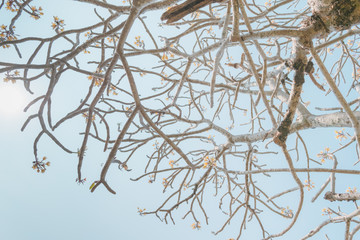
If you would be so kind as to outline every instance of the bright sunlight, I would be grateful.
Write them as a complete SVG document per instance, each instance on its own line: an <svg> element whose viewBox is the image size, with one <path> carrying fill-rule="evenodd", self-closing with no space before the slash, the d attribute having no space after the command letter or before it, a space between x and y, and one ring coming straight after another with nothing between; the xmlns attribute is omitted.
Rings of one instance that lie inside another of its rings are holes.
<svg viewBox="0 0 360 240"><path fill-rule="evenodd" d="M24 90L20 88L23 86L18 86L17 84L5 83L0 83L0 117L4 118L13 117L22 113L24 108L26 105L26 98L24 94Z"/></svg>

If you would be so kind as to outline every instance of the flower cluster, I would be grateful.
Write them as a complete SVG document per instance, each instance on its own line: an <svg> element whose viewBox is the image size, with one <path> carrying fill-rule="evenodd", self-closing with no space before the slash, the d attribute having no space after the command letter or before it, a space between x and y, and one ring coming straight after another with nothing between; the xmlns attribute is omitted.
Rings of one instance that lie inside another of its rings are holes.
<svg viewBox="0 0 360 240"><path fill-rule="evenodd" d="M117 95L119 94L116 92L116 87L113 85L111 85L108 89L108 94Z"/></svg>
<svg viewBox="0 0 360 240"><path fill-rule="evenodd" d="M193 61L193 65L197 67L199 67L203 64L199 61Z"/></svg>
<svg viewBox="0 0 360 240"><path fill-rule="evenodd" d="M44 161L48 158L44 157L43 157L41 161L35 160L37 161L33 161L33 164L32 168L38 172L39 174L39 172L44 173L46 171L46 167L51 165L49 161Z"/></svg>
<svg viewBox="0 0 360 240"><path fill-rule="evenodd" d="M330 218L330 216L333 212L328 208L323 208L322 211L323 213L322 214L323 216L328 215Z"/></svg>
<svg viewBox="0 0 360 240"><path fill-rule="evenodd" d="M357 191L356 187L355 186L352 190L349 186L346 191L346 192L351 193L356 193Z"/></svg>
<svg viewBox="0 0 360 240"><path fill-rule="evenodd" d="M211 34L215 34L214 33L212 26L210 26L207 30L206 28L206 32L211 35Z"/></svg>
<svg viewBox="0 0 360 240"><path fill-rule="evenodd" d="M169 163L170 167L173 168L175 164L176 167L178 164L176 164L174 160L170 160Z"/></svg>
<svg viewBox="0 0 360 240"><path fill-rule="evenodd" d="M145 211L147 209L143 208L145 209L142 209L138 207L137 206L138 211L136 212L138 212L140 216L142 216L146 214Z"/></svg>
<svg viewBox="0 0 360 240"><path fill-rule="evenodd" d="M56 32L63 32L64 30L64 25L65 27L64 20L62 19L58 19L60 18L56 16L52 17L54 18L54 21L51 26Z"/></svg>
<svg viewBox="0 0 360 240"><path fill-rule="evenodd" d="M14 73L7 72L5 75L5 78L2 80L5 82L9 82L11 80L12 83L16 83L15 77L19 76L20 74L21 73L17 70L15 71L14 72Z"/></svg>
<svg viewBox="0 0 360 240"><path fill-rule="evenodd" d="M1 25L0 28L0 43L4 42L5 41L10 41L17 40L17 38L14 33L15 26L12 27L12 29L7 29L8 27L4 25ZM9 45L4 45L1 47L5 48L9 48L11 46Z"/></svg>
<svg viewBox="0 0 360 240"><path fill-rule="evenodd" d="M32 12L31 13L31 17L35 19L36 20L37 20L41 17L40 16L44 15L42 7L38 7L38 8L34 6L31 6L30 8Z"/></svg>
<svg viewBox="0 0 360 240"><path fill-rule="evenodd" d="M309 191L314 188L315 188L315 187L314 183L310 180L311 181L305 180L304 187L306 187L308 191Z"/></svg>
<svg viewBox="0 0 360 240"><path fill-rule="evenodd" d="M267 1L266 3L265 1L265 6L267 7L271 7L272 5L271 1Z"/></svg>
<svg viewBox="0 0 360 240"><path fill-rule="evenodd" d="M88 31L89 32L83 33L85 34L83 35L89 39L91 39L92 35L92 32Z"/></svg>
<svg viewBox="0 0 360 240"><path fill-rule="evenodd" d="M212 8L211 13L212 11L212 13L215 17L216 18L220 18L221 16L220 12L215 8Z"/></svg>
<svg viewBox="0 0 360 240"><path fill-rule="evenodd" d="M87 78L92 81L94 81L94 85L96 86L100 86L103 83L104 79L104 78L97 77L92 75L89 75ZM102 70L97 69L95 72L96 73L102 73Z"/></svg>
<svg viewBox="0 0 360 240"><path fill-rule="evenodd" d="M127 164L126 163L122 163L119 165L119 169L121 170L124 169L125 171L131 171L131 169L129 170L129 168Z"/></svg>
<svg viewBox="0 0 360 240"><path fill-rule="evenodd" d="M159 143L156 139L154 144L151 145L157 150L159 150L160 146L159 147Z"/></svg>
<svg viewBox="0 0 360 240"><path fill-rule="evenodd" d="M204 158L204 161L203 168L206 168L210 166L216 166L216 159L213 157L209 158L211 157L207 156Z"/></svg>
<svg viewBox="0 0 360 240"><path fill-rule="evenodd" d="M144 48L145 46L144 41L140 39L142 38L140 36L136 36L135 38L135 42L134 43L137 47Z"/></svg>
<svg viewBox="0 0 360 240"><path fill-rule="evenodd" d="M88 117L89 119L88 113L83 113L82 115L85 119L86 122L88 122ZM91 118L92 123L95 119L95 114L93 114Z"/></svg>
<svg viewBox="0 0 360 240"><path fill-rule="evenodd" d="M15 12L19 10L18 7L18 6L15 1L16 0L8 0L6 3L6 9L12 12Z"/></svg>
<svg viewBox="0 0 360 240"><path fill-rule="evenodd" d="M200 15L201 13L197 11L194 12L190 15L195 19L199 19L200 17Z"/></svg>
<svg viewBox="0 0 360 240"><path fill-rule="evenodd" d="M292 217L293 216L293 212L290 208L289 210L289 206L285 207L287 208L282 208L281 210L281 214L282 214L288 217Z"/></svg>
<svg viewBox="0 0 360 240"><path fill-rule="evenodd" d="M347 137L345 134L344 129L343 129L339 131L335 131L336 135L335 138L340 140L341 142L342 139L346 139Z"/></svg>
<svg viewBox="0 0 360 240"><path fill-rule="evenodd" d="M318 156L316 157L321 158L321 162L324 163L326 159L332 160L333 158L333 154L328 151L330 151L329 147L326 147L324 151L319 151L321 152L316 155Z"/></svg>
<svg viewBox="0 0 360 240"><path fill-rule="evenodd" d="M80 179L78 178L77 177L76 182L79 184L84 184L85 183L87 179L86 178L78 180Z"/></svg>
<svg viewBox="0 0 360 240"><path fill-rule="evenodd" d="M336 48L327 48L327 52L332 55L335 49Z"/></svg>
<svg viewBox="0 0 360 240"><path fill-rule="evenodd" d="M164 177L162 182L163 186L165 186L166 187L169 183L167 179L165 178Z"/></svg>
<svg viewBox="0 0 360 240"><path fill-rule="evenodd" d="M161 76L162 76L161 80L161 84L163 84L163 83L168 76L165 72L161 72Z"/></svg>
<svg viewBox="0 0 360 240"><path fill-rule="evenodd" d="M233 129L234 128L234 124L232 124L228 127L226 127L227 132L228 131Z"/></svg>
<svg viewBox="0 0 360 240"><path fill-rule="evenodd" d="M200 222L196 222L192 224L191 227L193 229L195 229L200 230L201 228Z"/></svg>
<svg viewBox="0 0 360 240"><path fill-rule="evenodd" d="M95 77L91 75L89 76L88 77L89 80L94 80L95 87L96 86L100 86L104 79L102 78Z"/></svg>
<svg viewBox="0 0 360 240"><path fill-rule="evenodd" d="M161 60L165 61L168 60L168 57L166 53L163 53L162 58L161 56Z"/></svg>
<svg viewBox="0 0 360 240"><path fill-rule="evenodd" d="M149 176L148 184L149 183L153 183L155 180L155 175L153 174Z"/></svg>

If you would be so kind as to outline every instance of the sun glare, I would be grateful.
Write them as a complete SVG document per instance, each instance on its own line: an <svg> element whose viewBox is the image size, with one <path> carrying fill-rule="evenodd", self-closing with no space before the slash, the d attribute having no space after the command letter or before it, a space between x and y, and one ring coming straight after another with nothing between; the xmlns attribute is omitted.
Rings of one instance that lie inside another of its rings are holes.
<svg viewBox="0 0 360 240"><path fill-rule="evenodd" d="M8 83L6 84L0 84L0 117L3 118L9 118L13 117L22 113L25 106L26 106L26 102L25 91L19 85L15 84Z"/></svg>

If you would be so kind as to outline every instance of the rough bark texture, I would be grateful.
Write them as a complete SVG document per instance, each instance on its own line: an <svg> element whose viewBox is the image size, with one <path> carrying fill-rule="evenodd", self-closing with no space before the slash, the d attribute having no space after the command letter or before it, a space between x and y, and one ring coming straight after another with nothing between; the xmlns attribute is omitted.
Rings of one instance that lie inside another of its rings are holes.
<svg viewBox="0 0 360 240"><path fill-rule="evenodd" d="M331 201L329 202L338 201L353 201L360 200L360 193L340 193L326 192L324 199Z"/></svg>
<svg viewBox="0 0 360 240"><path fill-rule="evenodd" d="M286 142L287 136L288 136L290 131L290 127L294 118L296 108L298 104L300 97L302 89L302 85L304 84L304 68L305 64L303 63L302 59L297 59L297 60L293 65L294 70L295 68L295 73L292 91L291 94L291 98L289 106L289 108L286 113L284 118L277 130L278 131L274 139L274 142L279 145L281 145Z"/></svg>
<svg viewBox="0 0 360 240"><path fill-rule="evenodd" d="M201 8L214 2L221 2L224 0L188 0L180 4L173 7L172 7L162 14L161 18L162 22L166 20L166 23L172 23L179 20L187 15L196 11Z"/></svg>

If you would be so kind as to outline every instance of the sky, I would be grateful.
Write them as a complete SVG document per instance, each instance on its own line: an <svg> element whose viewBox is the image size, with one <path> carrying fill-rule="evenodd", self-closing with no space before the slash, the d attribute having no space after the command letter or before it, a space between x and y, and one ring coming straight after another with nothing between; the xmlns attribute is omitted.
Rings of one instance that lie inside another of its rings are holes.
<svg viewBox="0 0 360 240"><path fill-rule="evenodd" d="M140 169L129 172L120 171L115 167L107 174L112 177L109 179L117 194L112 196L102 185L93 193L88 190L91 184L97 177L107 156L98 149L104 147L90 141L86 159L91 163L84 165L83 172L87 180L83 185L75 182L76 177L77 157L66 153L48 139L41 139L39 146L39 157L45 156L51 163L44 174L38 173L32 169L33 153L33 142L40 129L36 121L30 123L23 133L19 130L28 116L36 112L36 104L25 113L21 111L27 103L42 93L47 86L45 81L32 84L34 95L27 93L21 83L6 83L1 80L4 76L0 74L0 196L0 239L12 240L53 239L84 239L88 240L103 239L125 239L140 240L144 239L175 240L191 239L226 240L237 236L239 219L235 219L222 235L214 236L210 231L216 231L225 219L218 210L217 201L209 202L210 225L201 224L201 230L191 230L192 219L182 219L184 212L181 208L175 215L176 225L166 224L153 216L139 216L138 208L155 209L164 198L161 187L147 184L147 180L135 182L128 180L141 174ZM87 15L93 9L87 5L71 1L63 1L60 7L52 1L40 1L35 1L37 6L42 6L45 13L36 30L29 21L36 21L26 16L16 25L21 37L31 35L52 36L51 23L54 15L66 19L66 28L79 27L84 23L95 22L92 15ZM297 239L322 221L327 219L318 212L324 202L311 204L305 201L308 212L298 220L299 228L290 231L283 239ZM327 139L335 139L330 144L337 145L333 131L324 130L311 145L315 148L322 149L329 145ZM69 89L69 82L75 80L69 75L69 80L59 87L58 95L75 96L79 88L83 87L82 83L76 83ZM58 133L60 138L67 139L69 146L78 145L82 137L66 128L71 126L64 125L65 131ZM0 62L17 62L17 56L13 50L2 51L0 53ZM344 225L335 225L331 233L332 239L342 239ZM0 24L9 25L9 16L3 8L0 12ZM79 119L70 123L72 128L84 127L84 119ZM78 103L70 97L61 102L64 106ZM329 175L319 173L319 179L313 179L321 184ZM297 193L289 196L285 201L291 203L297 200ZM349 178L344 182L338 182L344 188L349 185L346 181L352 181L357 178ZM249 226L247 236L251 237L254 228ZM345 152L338 155L343 158L352 157ZM336 101L330 96L326 100L328 104ZM58 117L66 111L59 106ZM324 235L326 231L314 238L325 239ZM306 92L303 96L312 96L314 92ZM280 175L279 180L288 178L288 176ZM269 228L277 229L280 222ZM294 186L290 183L283 180L284 185ZM312 193L306 193L307 199L312 197ZM305 136L312 137L310 129ZM327 204L335 209L337 204ZM29 54L23 47L24 55ZM295 141L290 136L289 141ZM301 228L306 226L306 232ZM259 181L264 180L259 176ZM309 226L309 222L315 223Z"/></svg>

